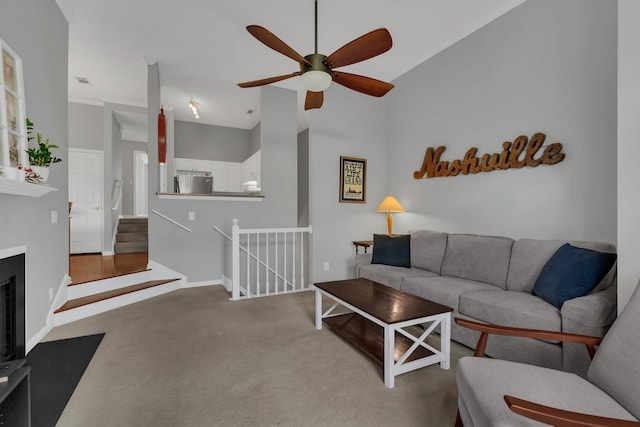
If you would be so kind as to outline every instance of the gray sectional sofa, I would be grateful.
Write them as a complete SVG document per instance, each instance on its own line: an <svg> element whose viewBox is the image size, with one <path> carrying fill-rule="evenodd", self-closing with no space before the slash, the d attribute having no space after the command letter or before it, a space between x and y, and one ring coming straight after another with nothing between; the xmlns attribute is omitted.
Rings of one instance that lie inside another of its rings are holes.
<svg viewBox="0 0 640 427"><path fill-rule="evenodd" d="M523 239L465 234L451 234L440 232L419 230L410 232L411 268L370 263L372 254L359 254L356 258L356 271L358 276L452 307L454 316L481 322L518 327L550 330L598 336L603 336L615 319L617 311L616 280L616 263L592 292L587 295L566 301L559 309L531 293L537 278L546 263L559 247L566 243L601 252L615 253L615 245L597 242ZM486 352L487 356L553 368L585 375L589 362L588 354L582 345L492 335L489 339ZM467 346L475 348L479 334L452 323L452 339Z"/></svg>

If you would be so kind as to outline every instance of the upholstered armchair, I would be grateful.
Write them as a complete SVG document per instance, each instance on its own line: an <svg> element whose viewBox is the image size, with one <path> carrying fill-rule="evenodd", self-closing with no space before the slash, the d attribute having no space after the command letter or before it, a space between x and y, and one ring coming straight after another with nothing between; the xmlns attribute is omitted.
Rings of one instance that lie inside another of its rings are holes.
<svg viewBox="0 0 640 427"><path fill-rule="evenodd" d="M455 318L457 324L482 332L474 356L460 359L457 367L458 403L457 427L531 426L550 425L562 427L577 426L587 427L606 426L640 426L640 286L637 286L629 302L603 339L581 335L488 325ZM522 336L551 341L566 341L584 344L592 359L586 379L575 374L541 367L483 357L486 344L491 334Z"/></svg>

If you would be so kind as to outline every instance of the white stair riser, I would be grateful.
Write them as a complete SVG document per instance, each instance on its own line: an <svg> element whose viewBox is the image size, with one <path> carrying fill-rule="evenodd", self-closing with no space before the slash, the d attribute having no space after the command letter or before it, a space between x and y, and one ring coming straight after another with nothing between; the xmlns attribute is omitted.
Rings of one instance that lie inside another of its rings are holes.
<svg viewBox="0 0 640 427"><path fill-rule="evenodd" d="M129 286L152 280L150 270L137 273L124 275L96 281L84 283L76 285L71 285L67 287L67 300L76 299Z"/></svg>
<svg viewBox="0 0 640 427"><path fill-rule="evenodd" d="M54 322L55 326L63 325L78 320L108 311L134 303L141 301L179 289L185 281L183 278L175 281L142 290L111 298L101 301L54 314Z"/></svg>

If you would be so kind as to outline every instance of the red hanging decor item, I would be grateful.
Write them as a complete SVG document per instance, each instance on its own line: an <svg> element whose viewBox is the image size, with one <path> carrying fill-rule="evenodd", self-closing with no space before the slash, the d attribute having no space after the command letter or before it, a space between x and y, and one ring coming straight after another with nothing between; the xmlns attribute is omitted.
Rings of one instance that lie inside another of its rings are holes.
<svg viewBox="0 0 640 427"><path fill-rule="evenodd" d="M166 163L166 120L163 107L161 107L160 112L158 118L158 143L159 163Z"/></svg>

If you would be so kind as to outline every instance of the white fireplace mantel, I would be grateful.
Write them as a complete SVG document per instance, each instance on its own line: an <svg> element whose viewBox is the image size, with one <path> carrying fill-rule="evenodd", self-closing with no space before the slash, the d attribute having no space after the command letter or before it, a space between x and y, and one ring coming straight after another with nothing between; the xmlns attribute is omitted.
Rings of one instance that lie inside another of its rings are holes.
<svg viewBox="0 0 640 427"><path fill-rule="evenodd" d="M22 245L24 246L11 247L13 248L0 249L0 259L8 258L13 256L22 254L26 254L26 246Z"/></svg>
<svg viewBox="0 0 640 427"><path fill-rule="evenodd" d="M0 176L0 193L2 193L33 197L39 197L52 191L57 191L57 189L46 185L29 183L24 181L19 181L3 177Z"/></svg>

